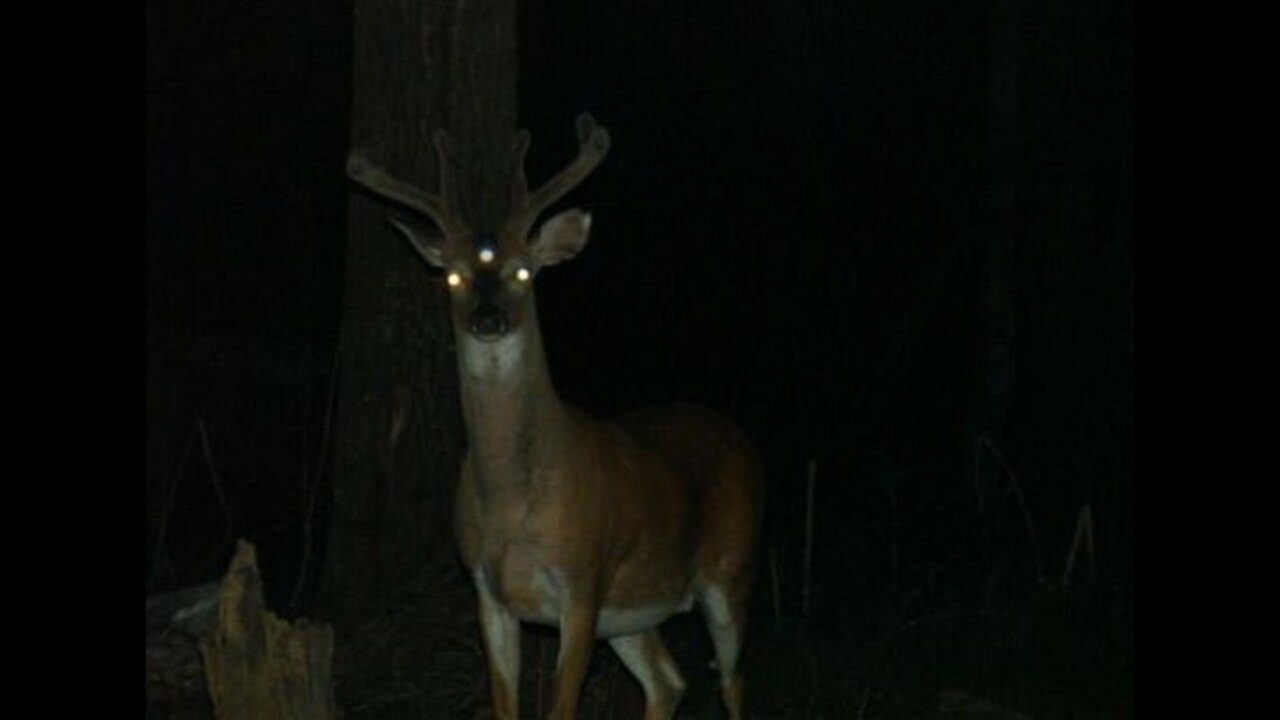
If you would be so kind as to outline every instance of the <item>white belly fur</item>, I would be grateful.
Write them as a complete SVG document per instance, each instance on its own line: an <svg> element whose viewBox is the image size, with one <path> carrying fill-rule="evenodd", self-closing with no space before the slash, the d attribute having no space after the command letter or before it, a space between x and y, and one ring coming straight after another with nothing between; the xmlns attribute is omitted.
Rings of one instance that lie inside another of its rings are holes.
<svg viewBox="0 0 1280 720"><path fill-rule="evenodd" d="M605 638L629 635L656 627L660 623L676 613L687 612L692 607L693 595L686 595L678 603L668 604L657 604L632 608L620 609L602 608L597 622L596 637Z"/></svg>
<svg viewBox="0 0 1280 720"><path fill-rule="evenodd" d="M673 601L628 608L602 607L597 620L596 637L607 638L629 635L653 628L674 614L690 611L693 603L693 594L687 594ZM536 607L509 608L520 620L559 628L564 613L567 608L566 585L557 571L544 568L533 575L532 584L539 599ZM476 574L476 581L487 586L488 578L481 572Z"/></svg>

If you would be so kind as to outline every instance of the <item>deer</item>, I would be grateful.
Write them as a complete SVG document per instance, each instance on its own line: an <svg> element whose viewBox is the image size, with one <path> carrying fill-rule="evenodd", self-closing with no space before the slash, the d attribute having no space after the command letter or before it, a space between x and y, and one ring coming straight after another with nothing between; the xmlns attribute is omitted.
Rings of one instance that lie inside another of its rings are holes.
<svg viewBox="0 0 1280 720"><path fill-rule="evenodd" d="M585 112L576 119L578 155L538 189L529 191L524 168L530 133L517 131L508 152L509 211L493 228L474 229L461 212L449 133L438 129L432 136L439 167L438 192L430 193L393 177L355 149L348 158L347 175L371 192L427 217L442 234L428 237L393 216L390 220L427 264L444 271L458 366L462 413L468 439L454 506L454 530L462 561L474 585L495 717L517 719L521 622L558 627L560 639L549 719L574 718L595 640L604 639L643 689L646 720L671 719L685 692L685 682L657 627L672 615L699 607L710 633L726 716L739 720L744 714L744 683L739 669L763 503L762 465L753 445L730 420L704 407L686 404L649 408L602 421L560 399L549 374L532 283L541 270L574 258L586 246L593 216L577 208L558 212L531 232L541 214L580 183L600 164L610 148L610 134Z"/></svg>

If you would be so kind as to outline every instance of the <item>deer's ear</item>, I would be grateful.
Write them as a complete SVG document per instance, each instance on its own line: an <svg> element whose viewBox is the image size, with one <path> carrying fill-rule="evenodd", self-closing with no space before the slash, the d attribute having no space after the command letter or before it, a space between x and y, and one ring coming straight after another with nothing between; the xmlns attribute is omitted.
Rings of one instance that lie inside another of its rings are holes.
<svg viewBox="0 0 1280 720"><path fill-rule="evenodd" d="M409 226L403 218L392 215L389 219L390 223L404 236L427 263L437 268L443 269L447 267L447 262L444 251L444 241L443 237L429 238L421 231Z"/></svg>
<svg viewBox="0 0 1280 720"><path fill-rule="evenodd" d="M587 244L591 222L591 215L579 209L570 209L559 213L544 222L537 232L530 240L529 244L532 257L539 266L550 266L570 259L577 255Z"/></svg>

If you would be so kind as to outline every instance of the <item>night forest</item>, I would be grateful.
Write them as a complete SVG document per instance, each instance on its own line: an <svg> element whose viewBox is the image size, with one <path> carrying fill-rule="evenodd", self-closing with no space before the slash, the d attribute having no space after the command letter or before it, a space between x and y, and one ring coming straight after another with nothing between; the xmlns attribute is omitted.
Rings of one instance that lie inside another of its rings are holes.
<svg viewBox="0 0 1280 720"><path fill-rule="evenodd" d="M467 439L446 273L428 265L396 225L438 234L430 219L367 191L347 175L348 154L359 148L406 182L433 192L441 175L432 133L452 134L465 204L480 216L502 195L502 163L515 130L528 129L527 181L542 184L579 152L574 119L587 112L610 134L608 156L542 217L573 207L591 212L590 241L572 260L536 272L537 319L555 394L596 419L663 402L695 402L733 419L760 455L765 493L740 666L749 718L1130 718L1133 714L1133 3L1096 0L713 2L594 3L574 0L147 1L146 537L149 717L215 717L212 696L240 689L208 655L231 579L245 577L274 622L314 633L311 683L344 718L492 717L475 588L460 559L452 516ZM707 625L696 611L667 620L660 631L688 686L676 718L724 717ZM579 718L641 718L645 695L612 649L597 641L578 703ZM545 717L552 702L559 633L526 623L519 642L521 717Z"/></svg>

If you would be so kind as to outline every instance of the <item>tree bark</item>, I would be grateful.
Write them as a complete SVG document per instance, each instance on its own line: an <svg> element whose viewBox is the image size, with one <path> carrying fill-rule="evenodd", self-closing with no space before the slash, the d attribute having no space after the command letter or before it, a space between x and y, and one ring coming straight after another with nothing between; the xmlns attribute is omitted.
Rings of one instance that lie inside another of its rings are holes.
<svg viewBox="0 0 1280 720"><path fill-rule="evenodd" d="M379 607L395 587L412 577L424 563L452 557L451 510L464 436L458 402L456 367L444 289L387 221L389 212L407 213L360 192L351 186L346 281L339 351L339 379L332 509L323 596L324 609L340 628ZM506 195L500 165L516 123L515 0L357 0L355 4L352 143L396 176L432 191L438 187L437 163L429 135L437 128L448 128L455 138L461 196L473 222L484 223L505 209Z"/></svg>

